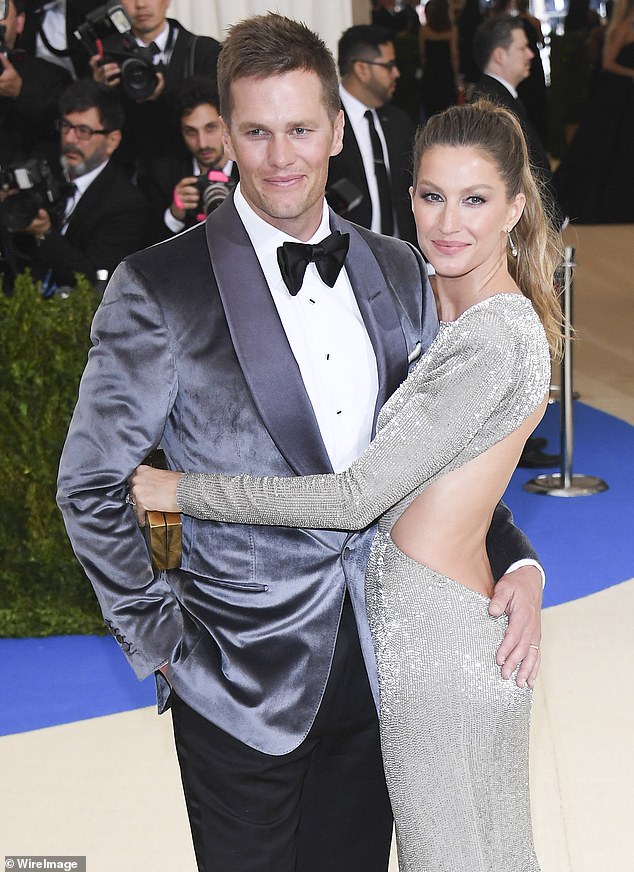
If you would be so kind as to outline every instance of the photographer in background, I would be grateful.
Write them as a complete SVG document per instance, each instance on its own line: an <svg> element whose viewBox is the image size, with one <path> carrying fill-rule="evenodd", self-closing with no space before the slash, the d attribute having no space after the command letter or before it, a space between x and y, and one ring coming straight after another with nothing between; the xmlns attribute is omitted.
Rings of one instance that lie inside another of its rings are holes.
<svg viewBox="0 0 634 872"><path fill-rule="evenodd" d="M238 179L237 165L224 155L223 128L219 113L219 98L214 83L203 77L195 77L185 80L175 95L175 111L179 120L182 139L187 149L187 155L158 158L148 165L147 173L139 178L139 185L149 201L152 218L151 241L158 241L202 221L233 189Z"/></svg>
<svg viewBox="0 0 634 872"><path fill-rule="evenodd" d="M84 77L90 74L89 60L85 52L74 37L74 31L92 9L100 5L99 0L28 0L26 25L20 43L30 54L56 65L67 71L72 79Z"/></svg>
<svg viewBox="0 0 634 872"><path fill-rule="evenodd" d="M60 161L67 178L72 184L72 191L55 210L39 208L36 217L16 236L27 237L32 244L27 249L32 271L44 280L43 295L51 295L57 286L74 285L76 272L83 274L95 283L98 269L110 273L125 256L141 247L144 241L147 204L142 195L110 159L120 144L123 112L117 96L113 91L86 78L72 83L60 99Z"/></svg>
<svg viewBox="0 0 634 872"><path fill-rule="evenodd" d="M140 161L183 151L180 133L170 108L170 96L183 81L193 75L205 76L215 82L220 42L210 37L197 36L187 31L178 21L165 17L170 0L122 0L121 4L131 21L131 33L141 57L150 56L155 69L154 87L151 92L135 99L124 88L123 99L125 112L124 149L126 163L131 172L139 169ZM111 87L122 85L122 67L129 50L125 48L126 39L119 35L112 35L103 40L103 53L94 54L90 61L94 79Z"/></svg>
<svg viewBox="0 0 634 872"><path fill-rule="evenodd" d="M59 67L38 58L15 46L26 25L25 0L0 0L0 165L5 168L7 164L25 159L36 143L44 139L55 140L54 121L57 116L57 106L61 93L71 80L70 74Z"/></svg>

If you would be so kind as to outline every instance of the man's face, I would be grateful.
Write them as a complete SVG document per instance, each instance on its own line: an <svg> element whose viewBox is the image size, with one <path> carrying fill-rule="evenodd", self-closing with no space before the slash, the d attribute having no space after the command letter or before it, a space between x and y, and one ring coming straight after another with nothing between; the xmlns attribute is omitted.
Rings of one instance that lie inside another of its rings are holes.
<svg viewBox="0 0 634 872"><path fill-rule="evenodd" d="M202 170L207 170L221 168L225 164L222 122L216 109L213 105L206 103L198 106L181 118L181 132L186 145Z"/></svg>
<svg viewBox="0 0 634 872"><path fill-rule="evenodd" d="M531 59L535 56L529 46L525 31L521 28L514 28L512 32L512 42L508 49L501 49L500 56L502 68L502 77L514 87L527 78L530 72Z"/></svg>
<svg viewBox="0 0 634 872"><path fill-rule="evenodd" d="M389 101L393 96L400 73L395 62L395 51L394 46L391 42L380 45L380 55L372 59L366 63L367 75L364 83L367 94L366 103L374 108L381 106Z"/></svg>
<svg viewBox="0 0 634 872"><path fill-rule="evenodd" d="M123 7L132 21L134 33L146 43L151 42L163 29L170 0L122 0Z"/></svg>
<svg viewBox="0 0 634 872"><path fill-rule="evenodd" d="M7 18L0 20L0 26L5 27L4 37L4 41L6 45L10 50L14 50L17 35L21 33L23 29L25 17L23 13L17 15L13 0L8 3L8 11ZM0 73L3 71L0 66Z"/></svg>
<svg viewBox="0 0 634 872"><path fill-rule="evenodd" d="M115 131L105 134L95 133L87 139L80 138L81 132L74 128L60 132L62 162L70 177L74 178L83 175L95 168L109 158L116 149L120 141L120 131ZM94 106L87 110L67 113L63 119L73 125L81 125L96 130L103 130L103 125L98 111Z"/></svg>
<svg viewBox="0 0 634 872"><path fill-rule="evenodd" d="M257 214L270 224L296 238L306 241L315 232L321 220L329 157L340 152L343 138L343 111L338 113L333 123L327 111L321 81L314 72L298 70L264 78L244 77L231 83L232 109L229 128L225 128L225 147L229 156L236 160L240 173L240 186L244 197Z"/></svg>

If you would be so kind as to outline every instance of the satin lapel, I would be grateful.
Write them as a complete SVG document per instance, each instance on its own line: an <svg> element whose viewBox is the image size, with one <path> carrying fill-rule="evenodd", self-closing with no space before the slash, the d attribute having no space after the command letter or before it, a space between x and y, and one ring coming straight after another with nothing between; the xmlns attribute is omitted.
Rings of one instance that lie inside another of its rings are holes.
<svg viewBox="0 0 634 872"><path fill-rule="evenodd" d="M265 426L281 453L298 475L332 471L330 463L309 398L260 266L245 229L235 210L232 199L228 199L206 219L206 236L213 269L235 351L250 393Z"/></svg>
<svg viewBox="0 0 634 872"><path fill-rule="evenodd" d="M394 296L370 247L350 223L342 220L331 209L330 228L350 233L350 246L345 265L357 302L376 356L379 386L374 415L374 424L382 406L407 375L407 344L396 306Z"/></svg>

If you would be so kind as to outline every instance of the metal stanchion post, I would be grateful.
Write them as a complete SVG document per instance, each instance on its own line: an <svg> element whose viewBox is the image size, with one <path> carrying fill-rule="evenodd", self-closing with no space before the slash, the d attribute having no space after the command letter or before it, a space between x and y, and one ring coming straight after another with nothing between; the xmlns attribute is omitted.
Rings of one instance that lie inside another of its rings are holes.
<svg viewBox="0 0 634 872"><path fill-rule="evenodd" d="M525 484L524 489L529 492L540 494L565 497L589 495L608 490L607 483L596 477L572 473L573 445L573 402L571 337L572 331L572 275L574 263L574 248L566 247L565 252L563 297L564 349L561 365L560 408L560 449L561 465L559 474L546 474L540 475Z"/></svg>

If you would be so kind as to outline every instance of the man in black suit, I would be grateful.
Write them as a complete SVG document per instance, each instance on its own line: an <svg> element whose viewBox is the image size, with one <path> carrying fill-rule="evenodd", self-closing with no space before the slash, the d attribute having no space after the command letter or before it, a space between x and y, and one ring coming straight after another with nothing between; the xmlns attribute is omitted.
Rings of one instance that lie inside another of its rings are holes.
<svg viewBox="0 0 634 872"><path fill-rule="evenodd" d="M361 226L415 243L416 235L409 194L412 175L411 158L414 130L408 115L400 109L389 104L399 76L392 35L388 30L377 26L359 25L346 30L338 43L338 64L341 81L340 96L345 115L345 129L342 152L331 159L328 180L328 199L335 211Z"/></svg>
<svg viewBox="0 0 634 872"><path fill-rule="evenodd" d="M188 152L187 156L174 155L160 157L148 163L147 170L139 179L139 186L150 204L150 242L159 241L198 223L230 193L238 179L237 165L225 155L222 122L219 113L219 99L215 83L204 77L194 76L184 82L175 94L175 110L180 122L181 135ZM200 182L206 177L208 184L202 188Z"/></svg>
<svg viewBox="0 0 634 872"><path fill-rule="evenodd" d="M482 73L474 88L472 99L485 98L504 106L514 113L521 123L525 136L531 162L540 172L544 181L550 186L552 175L549 160L539 135L530 120L522 103L517 94L517 86L529 76L534 55L529 45L522 19L518 16L490 16L478 26L474 36L473 51L475 60Z"/></svg>
<svg viewBox="0 0 634 872"><path fill-rule="evenodd" d="M102 0L29 0L26 23L21 44L30 54L54 64L67 72L73 79L90 75L89 57L74 35L76 28L84 21L87 14L101 5Z"/></svg>
<svg viewBox="0 0 634 872"><path fill-rule="evenodd" d="M71 80L70 74L59 66L36 57L18 46L25 26L25 0L4 0L0 7L6 6L6 17L0 20L0 30L4 44L4 51L0 56L0 165L25 160L36 143L43 139L55 140L54 122L57 117L59 97Z"/></svg>
<svg viewBox="0 0 634 872"><path fill-rule="evenodd" d="M67 178L73 187L58 216L43 208L39 210L36 217L18 236L27 235L33 243L29 252L33 267L45 280L46 287L53 289L57 286L74 284L77 272L94 282L99 269L111 273L121 259L141 246L145 235L146 201L111 159L121 140L122 110L115 92L88 79L73 82L64 93L60 101L60 140L61 162Z"/></svg>
<svg viewBox="0 0 634 872"><path fill-rule="evenodd" d="M131 21L133 37L140 48L150 48L156 74L156 85L150 94L136 100L123 90L122 98L125 111L125 120L123 150L119 156L131 171L138 169L146 159L173 154L186 154L170 102L175 89L186 79L194 75L204 76L215 82L220 43L211 37L199 36L187 31L178 21L165 17L170 0L122 0L122 4ZM102 55L94 55L90 62L94 79L113 87L121 84L121 67L118 61L103 62ZM106 61L109 50L121 50L119 37L110 37L103 42Z"/></svg>

